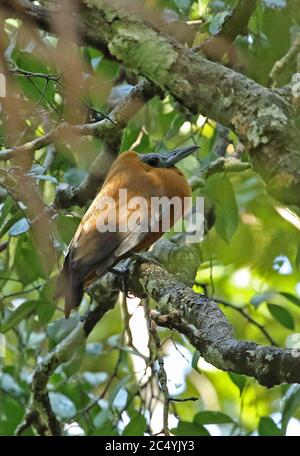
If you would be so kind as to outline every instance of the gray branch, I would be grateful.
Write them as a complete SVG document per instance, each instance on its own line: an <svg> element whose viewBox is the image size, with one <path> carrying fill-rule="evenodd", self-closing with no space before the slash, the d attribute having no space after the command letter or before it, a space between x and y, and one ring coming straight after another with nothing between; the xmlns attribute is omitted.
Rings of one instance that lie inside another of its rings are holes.
<svg viewBox="0 0 300 456"><path fill-rule="evenodd" d="M151 318L159 325L174 329L185 335L194 347L199 351L206 361L225 371L229 371L253 377L261 384L270 387L284 383L300 383L300 349L283 349L272 346L262 346L252 342L239 340L234 337L232 327L214 300L195 292L156 263L148 262L142 259L120 263L119 272L123 274L122 284L126 283L129 290L139 297L151 296L157 303L157 310L151 312ZM88 292L94 297L94 306L87 315L69 335L62 341L38 364L33 377L31 398L24 421L18 428L17 433L22 433L27 423L34 426L41 435L59 435L61 431L60 424L52 411L48 395L47 386L50 377L59 365L70 360L79 348L83 344L94 327L107 311L114 307L120 286L118 276L110 273L94 284Z"/></svg>
<svg viewBox="0 0 300 456"><path fill-rule="evenodd" d="M239 340L234 337L232 327L214 300L195 292L170 274L160 266L153 263L134 263L128 275L128 287L138 296L149 295L157 302L157 314L155 320L158 324L174 329L187 336L193 346L199 351L206 361L225 371L230 371L256 378L259 383L268 387L284 383L300 383L300 349L283 349L272 346L262 346L252 342Z"/></svg>

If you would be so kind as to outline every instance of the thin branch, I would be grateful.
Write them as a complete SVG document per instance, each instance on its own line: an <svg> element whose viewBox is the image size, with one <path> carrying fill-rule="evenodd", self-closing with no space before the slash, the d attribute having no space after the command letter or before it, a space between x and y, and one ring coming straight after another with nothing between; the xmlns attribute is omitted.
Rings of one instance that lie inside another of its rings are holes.
<svg viewBox="0 0 300 456"><path fill-rule="evenodd" d="M279 347L278 346L278 345L270 335L266 329L265 330L264 326L259 323L250 316L247 313L244 309L244 308L237 307L225 300L217 298L214 298L214 301L218 303L222 304L227 307L231 308L242 315L247 321L258 328L269 342L271 343L271 345Z"/></svg>
<svg viewBox="0 0 300 456"><path fill-rule="evenodd" d="M163 397L163 432L165 436L169 436L170 432L168 427L169 407L170 397L167 382L167 375L164 366L164 362L161 343L156 328L156 323L153 321L151 321L150 330L150 334L152 335L156 348L156 355L158 362L159 368L157 374L158 381Z"/></svg>

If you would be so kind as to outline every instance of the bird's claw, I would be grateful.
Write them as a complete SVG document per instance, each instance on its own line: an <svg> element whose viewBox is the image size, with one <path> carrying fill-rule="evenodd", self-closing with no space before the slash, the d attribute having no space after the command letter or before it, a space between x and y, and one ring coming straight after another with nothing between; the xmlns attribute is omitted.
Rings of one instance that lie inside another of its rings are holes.
<svg viewBox="0 0 300 456"><path fill-rule="evenodd" d="M126 282L125 275L125 274L128 269L125 264L121 264L116 267L113 267L109 269L110 271L118 277L120 291L124 293L127 299L128 298L132 298L132 295L129 294L129 290Z"/></svg>

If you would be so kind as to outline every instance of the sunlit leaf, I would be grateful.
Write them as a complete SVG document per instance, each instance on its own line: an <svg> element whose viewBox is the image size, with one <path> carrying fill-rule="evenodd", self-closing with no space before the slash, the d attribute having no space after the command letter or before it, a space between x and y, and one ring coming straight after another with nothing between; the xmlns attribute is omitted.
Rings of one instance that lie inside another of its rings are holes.
<svg viewBox="0 0 300 456"><path fill-rule="evenodd" d="M196 350L193 355L192 360L192 367L197 371L199 371L198 364L198 362L201 356L200 352L197 350Z"/></svg>
<svg viewBox="0 0 300 456"><path fill-rule="evenodd" d="M196 424L191 422L183 421L179 421L177 427L170 430L172 434L173 434L177 436L209 436L210 434L209 432L204 426Z"/></svg>
<svg viewBox="0 0 300 456"><path fill-rule="evenodd" d="M128 375L124 376L111 390L109 395L108 400L109 407L112 407L117 396L120 390L129 382L132 377L129 373Z"/></svg>
<svg viewBox="0 0 300 456"><path fill-rule="evenodd" d="M294 295L290 293L284 292L280 292L280 294L290 301L292 303L299 307L300 307L300 298L299 298Z"/></svg>
<svg viewBox="0 0 300 456"><path fill-rule="evenodd" d="M215 228L217 232L224 241L229 242L236 231L239 220L239 216L238 209L233 188L229 178L225 175L218 173L213 175L206 181L205 190L206 195L210 197L215 206L216 212Z"/></svg>
<svg viewBox="0 0 300 456"><path fill-rule="evenodd" d="M147 423L145 417L142 415L137 415L137 416L131 419L129 423L125 427L122 435L127 436L142 436L146 430L147 428Z"/></svg>
<svg viewBox="0 0 300 456"><path fill-rule="evenodd" d="M233 420L227 415L221 412L211 411L204 411L197 413L194 418L193 422L200 425L211 424L218 424L233 423Z"/></svg>

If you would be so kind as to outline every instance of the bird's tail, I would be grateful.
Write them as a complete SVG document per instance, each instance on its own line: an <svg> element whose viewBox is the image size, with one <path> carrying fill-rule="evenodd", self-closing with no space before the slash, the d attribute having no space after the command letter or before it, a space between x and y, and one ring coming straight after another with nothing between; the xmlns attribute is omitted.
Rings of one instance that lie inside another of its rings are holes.
<svg viewBox="0 0 300 456"><path fill-rule="evenodd" d="M79 306L83 295L83 283L76 280L72 271L70 270L68 258L66 256L65 262L58 278L56 288L54 295L54 299L64 297L65 301L64 312L65 310L65 318L69 318L71 311Z"/></svg>

